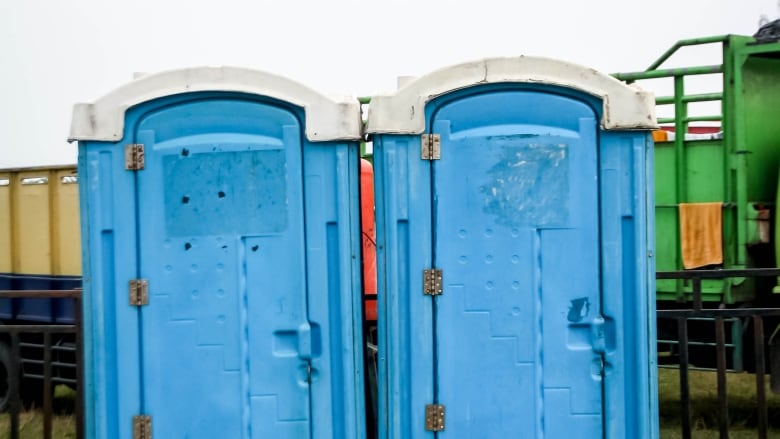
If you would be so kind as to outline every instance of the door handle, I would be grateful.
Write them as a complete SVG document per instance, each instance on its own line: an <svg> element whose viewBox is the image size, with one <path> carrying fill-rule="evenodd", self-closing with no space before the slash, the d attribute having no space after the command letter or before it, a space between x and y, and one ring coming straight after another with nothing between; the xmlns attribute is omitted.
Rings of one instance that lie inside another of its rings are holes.
<svg viewBox="0 0 780 439"><path fill-rule="evenodd" d="M321 333L319 325L305 322L298 327L298 356L305 361L310 361L314 358L318 357L321 353Z"/></svg>
<svg viewBox="0 0 780 439"><path fill-rule="evenodd" d="M591 335L593 343L593 349L597 354L604 355L614 350L615 340L615 323L613 319L609 318L605 318L601 316L597 316L591 323Z"/></svg>

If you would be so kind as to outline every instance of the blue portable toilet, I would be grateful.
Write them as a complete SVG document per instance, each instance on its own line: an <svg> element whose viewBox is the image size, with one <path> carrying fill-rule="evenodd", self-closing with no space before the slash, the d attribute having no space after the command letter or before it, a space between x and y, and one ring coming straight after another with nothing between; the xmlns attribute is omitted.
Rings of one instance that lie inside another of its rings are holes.
<svg viewBox="0 0 780 439"><path fill-rule="evenodd" d="M290 80L259 71L225 67L203 67L164 72L138 78L90 104L75 105L70 140L78 140L84 263L84 335L88 438L361 438L365 436L360 277L360 245L358 179L361 120L358 100L328 98Z"/></svg>
<svg viewBox="0 0 780 439"><path fill-rule="evenodd" d="M373 136L376 190L379 281L379 430L381 439L442 438L643 438L656 436L655 349L652 244L652 141L649 130L656 126L652 96L593 70L551 59L520 57L481 60L442 69L403 85L395 94L371 97L367 132Z"/></svg>

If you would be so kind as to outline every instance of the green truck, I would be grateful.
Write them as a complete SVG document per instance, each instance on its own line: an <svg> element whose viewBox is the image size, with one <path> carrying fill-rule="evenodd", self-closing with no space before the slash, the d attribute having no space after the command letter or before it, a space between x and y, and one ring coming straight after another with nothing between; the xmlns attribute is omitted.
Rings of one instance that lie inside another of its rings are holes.
<svg viewBox="0 0 780 439"><path fill-rule="evenodd" d="M619 79L653 91L660 81L672 91L666 95L655 94L659 116L672 115L658 119L661 130L655 135L656 267L658 272L692 269L736 269L777 267L780 260L780 240L777 235L778 168L780 164L780 42L735 34L678 41L644 71L613 74ZM706 279L702 281L702 301L705 307L780 307L780 291L776 278L746 278ZM658 279L657 284L658 309L680 308L691 301L692 281L678 279ZM692 214L680 217L685 208L707 205L716 206L718 234L681 235L688 225ZM747 330L748 319L729 318L730 329L731 369L743 369L743 349L753 332ZM678 68L667 67L672 59L685 59L685 53L704 49L720 51L720 61L712 64ZM659 322L659 355L675 351L674 322ZM712 346L712 321L701 320L691 334L691 344L704 348ZM720 259L703 260L698 264L683 263L691 260L691 247L720 249ZM766 326L770 335L779 322L768 321ZM707 363L691 358L694 363Z"/></svg>

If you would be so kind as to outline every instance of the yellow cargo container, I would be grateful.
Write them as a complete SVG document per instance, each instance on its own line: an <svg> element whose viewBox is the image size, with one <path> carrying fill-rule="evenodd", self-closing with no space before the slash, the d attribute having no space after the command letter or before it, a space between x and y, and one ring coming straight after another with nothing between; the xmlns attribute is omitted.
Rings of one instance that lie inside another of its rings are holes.
<svg viewBox="0 0 780 439"><path fill-rule="evenodd" d="M0 273L9 274L17 278L28 276L80 276L81 264L78 189L78 179L75 166L0 170Z"/></svg>
<svg viewBox="0 0 780 439"><path fill-rule="evenodd" d="M81 264L78 182L76 166L67 166L0 170L0 290L11 290L10 294L0 298L0 322L4 324L33 323L52 324L75 323L75 301L68 299L31 299L14 297L14 290L72 289L80 286ZM25 404L41 404L43 392L41 380L45 346L38 334L22 333L20 337L21 379L20 396ZM50 341L56 348L56 361L52 368L52 376L60 383L75 387L77 382L76 365L76 340L74 334L54 332ZM10 370L11 353L10 340L4 336L0 338L0 369ZM9 399L8 376L0 376L0 411L6 409Z"/></svg>
<svg viewBox="0 0 780 439"><path fill-rule="evenodd" d="M12 259L11 242L12 233L11 230L11 205L10 182L12 177L10 172L0 171L0 276L3 274L11 273L13 265ZM0 290L3 287L2 278L0 278Z"/></svg>

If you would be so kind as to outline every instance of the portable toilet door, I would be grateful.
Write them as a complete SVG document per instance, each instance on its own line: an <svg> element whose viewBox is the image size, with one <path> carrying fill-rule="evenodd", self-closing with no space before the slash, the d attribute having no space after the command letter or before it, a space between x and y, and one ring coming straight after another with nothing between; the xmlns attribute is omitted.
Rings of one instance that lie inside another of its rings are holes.
<svg viewBox="0 0 780 439"><path fill-rule="evenodd" d="M652 262L648 259L651 240L650 130L655 124L651 96L591 70L558 61L525 57L478 61L443 69L404 85L395 95L371 97L367 131L373 136L378 220L379 290L380 438L450 437L455 438L533 437L542 438L651 437L656 435L655 418Z"/></svg>
<svg viewBox="0 0 780 439"><path fill-rule="evenodd" d="M87 438L267 438L360 438L365 437L360 278L360 236L358 188L360 116L358 101L333 101L287 79L247 69L208 67L165 72L137 79L94 103L75 106L71 139L78 140L85 261L85 317Z"/></svg>

